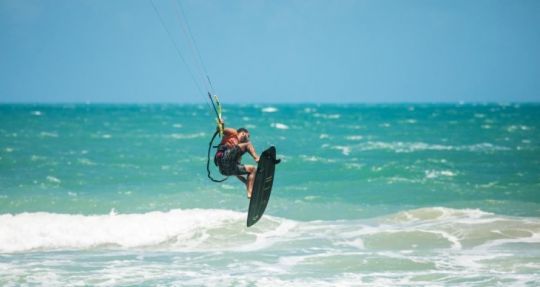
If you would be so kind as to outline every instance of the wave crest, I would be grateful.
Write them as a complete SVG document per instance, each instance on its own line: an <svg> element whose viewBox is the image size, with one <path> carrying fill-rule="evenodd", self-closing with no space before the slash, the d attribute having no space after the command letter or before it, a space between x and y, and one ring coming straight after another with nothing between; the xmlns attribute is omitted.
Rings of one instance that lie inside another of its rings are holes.
<svg viewBox="0 0 540 287"><path fill-rule="evenodd" d="M37 250L61 250L103 248L124 249L148 249L186 251L233 251L242 252L290 246L301 246L308 249L321 247L321 241L328 248L345 252L376 250L416 250L449 249L458 250L475 249L510 248L514 245L540 245L540 219L534 218L501 216L475 209L456 209L440 207L430 207L404 211L391 215L372 219L300 222L266 215L256 226L245 228L245 213L227 210L201 209L177 210L139 214L77 215L46 213L23 213L15 215L8 214L0 215L0 252L19 252Z"/></svg>
<svg viewBox="0 0 540 287"><path fill-rule="evenodd" d="M82 215L60 214L40 212L36 213L23 213L15 215L8 214L0 215L0 252L16 252L36 250L54 250L77 249L106 248L162 248L187 251L235 248L239 246L243 248L256 248L263 237L268 237L272 232L285 233L288 225L284 220L280 221L267 216L260 221L260 226L246 231L245 224L245 213L225 210L197 209L188 210L173 210L166 212L152 212L141 214L117 214L113 212L107 215Z"/></svg>

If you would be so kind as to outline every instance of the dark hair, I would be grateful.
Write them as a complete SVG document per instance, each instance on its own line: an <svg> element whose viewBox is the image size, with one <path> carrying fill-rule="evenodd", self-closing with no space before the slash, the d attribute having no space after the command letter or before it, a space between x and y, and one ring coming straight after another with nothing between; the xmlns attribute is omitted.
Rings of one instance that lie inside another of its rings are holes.
<svg viewBox="0 0 540 287"><path fill-rule="evenodd" d="M245 128L242 127L242 128L237 129L237 133L243 132L248 133L250 132Z"/></svg>

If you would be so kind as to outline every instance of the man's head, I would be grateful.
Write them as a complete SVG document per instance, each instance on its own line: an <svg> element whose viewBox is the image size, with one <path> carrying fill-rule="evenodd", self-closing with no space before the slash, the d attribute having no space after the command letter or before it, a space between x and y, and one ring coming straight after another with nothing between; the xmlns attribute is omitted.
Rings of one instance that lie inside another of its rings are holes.
<svg viewBox="0 0 540 287"><path fill-rule="evenodd" d="M237 128L238 138L241 143L243 143L248 142L249 140L250 135L248 130L245 128L239 128L238 130Z"/></svg>

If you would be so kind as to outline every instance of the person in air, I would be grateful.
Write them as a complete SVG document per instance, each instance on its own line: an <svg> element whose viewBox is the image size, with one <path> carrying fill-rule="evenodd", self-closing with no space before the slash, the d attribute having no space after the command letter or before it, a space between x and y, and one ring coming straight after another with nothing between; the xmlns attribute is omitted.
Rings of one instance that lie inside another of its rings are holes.
<svg viewBox="0 0 540 287"><path fill-rule="evenodd" d="M259 161L259 157L256 152L255 149L249 140L250 134L248 130L244 128L240 128L236 130L231 128L223 128L223 138L218 146L218 149L214 158L214 162L219 168L220 174L227 176L235 176L246 185L247 195L248 199L251 198L256 171L256 167L251 165L245 165L241 163L241 159L244 153L248 152L257 163ZM224 123L221 119L219 124L223 127Z"/></svg>

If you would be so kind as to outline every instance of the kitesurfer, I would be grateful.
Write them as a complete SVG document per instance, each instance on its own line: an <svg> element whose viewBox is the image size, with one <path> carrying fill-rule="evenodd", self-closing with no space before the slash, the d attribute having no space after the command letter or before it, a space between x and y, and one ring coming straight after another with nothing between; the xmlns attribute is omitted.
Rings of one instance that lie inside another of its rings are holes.
<svg viewBox="0 0 540 287"><path fill-rule="evenodd" d="M220 129L223 130L223 136L214 158L214 162L219 168L220 173L226 176L235 176L246 185L247 193L247 197L251 198L256 171L256 167L251 165L245 165L241 163L241 159L244 153L248 152L257 163L259 161L259 157L249 139L250 138L250 134L248 130L244 128L235 129L229 128L223 128L224 124L223 120L217 120L221 126Z"/></svg>

